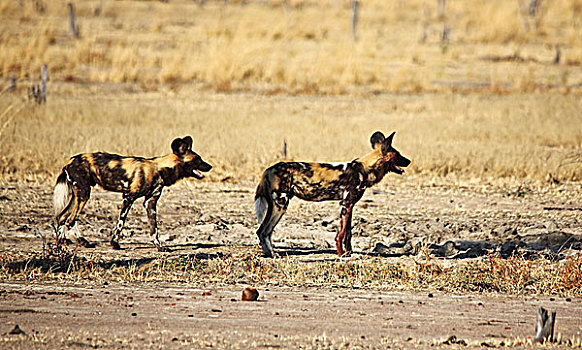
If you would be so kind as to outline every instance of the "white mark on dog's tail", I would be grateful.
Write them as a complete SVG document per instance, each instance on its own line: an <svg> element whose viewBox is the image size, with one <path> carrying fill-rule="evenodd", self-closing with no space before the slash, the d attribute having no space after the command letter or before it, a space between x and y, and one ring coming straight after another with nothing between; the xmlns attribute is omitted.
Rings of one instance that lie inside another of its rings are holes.
<svg viewBox="0 0 582 350"><path fill-rule="evenodd" d="M264 197L260 196L256 198L255 203L255 208L256 214L259 224L260 224L264 221L267 211L268 207L268 203L266 199Z"/></svg>
<svg viewBox="0 0 582 350"><path fill-rule="evenodd" d="M64 213L67 209L72 199L72 190L70 180L67 171L64 169L57 179L57 182L54 189L53 198L53 202L55 217L58 223L59 219Z"/></svg>

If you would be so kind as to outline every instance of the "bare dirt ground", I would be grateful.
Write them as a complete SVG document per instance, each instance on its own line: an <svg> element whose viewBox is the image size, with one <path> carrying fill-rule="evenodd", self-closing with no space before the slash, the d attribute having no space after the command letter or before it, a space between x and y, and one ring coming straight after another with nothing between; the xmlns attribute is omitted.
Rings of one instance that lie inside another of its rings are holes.
<svg viewBox="0 0 582 350"><path fill-rule="evenodd" d="M582 298L540 295L455 295L434 291L418 291L376 288L336 288L332 286L303 286L295 284L255 285L261 294L258 302L240 302L243 284L230 285L218 283L192 286L186 283L99 282L83 279L77 282L53 280L25 281L15 278L0 282L1 348L282 348L403 348L459 345L480 346L523 345L533 334L536 310L540 305L557 312L556 332L567 338L580 338L582 333ZM574 182L554 185L466 182L442 182L410 177L393 178L378 187L369 190L354 211L354 255L346 260L384 259L414 264L414 256L423 248L446 264L468 263L497 251L501 256L537 254L555 260L578 254L582 248L582 186ZM97 246L92 249L79 248L77 254L110 262L169 255L197 254L260 253L255 234L256 222L253 210L254 184L249 182L225 183L185 182L165 190L158 207L159 225L164 243L173 251L161 254L148 244L145 210L137 203L130 213L120 251L113 251L108 244L108 233L116 219L121 201L119 195L95 189L80 222L81 232ZM2 254L26 256L42 248L42 235L51 239L52 184L3 183L0 189L0 225ZM308 203L295 199L276 230L274 238L278 259L294 258L297 262L337 260L333 247L339 209L337 203ZM16 325L24 331L25 335L8 334Z"/></svg>
<svg viewBox="0 0 582 350"><path fill-rule="evenodd" d="M365 291L359 290L270 288L263 290L258 302L240 302L240 288L218 286L203 290L181 285L97 285L75 286L56 284L3 284L2 306L0 316L4 320L2 348L61 347L86 348L94 347L107 348L291 348L394 348L429 347L433 344L440 345L453 336L469 345L480 346L483 342L495 347L507 339L532 335L535 310L542 304L558 313L557 329L563 334L580 334L582 303L579 299L569 302L559 298L551 302L549 297L506 297L435 295L429 297L426 293ZM28 335L10 336L5 334L17 324Z"/></svg>

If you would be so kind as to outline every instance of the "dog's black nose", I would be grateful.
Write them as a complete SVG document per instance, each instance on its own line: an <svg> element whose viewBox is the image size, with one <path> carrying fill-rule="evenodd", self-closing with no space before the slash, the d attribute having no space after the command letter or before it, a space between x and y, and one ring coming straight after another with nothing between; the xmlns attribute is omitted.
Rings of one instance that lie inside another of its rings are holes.
<svg viewBox="0 0 582 350"><path fill-rule="evenodd" d="M211 170L212 169L212 165L211 165L207 163L205 163L203 167L200 170L207 172Z"/></svg>
<svg viewBox="0 0 582 350"><path fill-rule="evenodd" d="M405 157L401 156L398 159L397 164L398 166L403 167L408 167L406 166L410 165L411 161Z"/></svg>

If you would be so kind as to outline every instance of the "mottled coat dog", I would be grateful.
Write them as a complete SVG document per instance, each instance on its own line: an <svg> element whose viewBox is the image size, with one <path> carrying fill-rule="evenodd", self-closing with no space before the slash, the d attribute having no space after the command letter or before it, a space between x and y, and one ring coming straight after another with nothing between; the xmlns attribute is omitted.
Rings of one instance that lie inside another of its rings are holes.
<svg viewBox="0 0 582 350"><path fill-rule="evenodd" d="M308 201L318 201L341 200L340 229L335 238L337 251L340 256L348 255L352 252L351 239L351 226L352 210L355 204L360 200L366 189L378 183L389 172L400 174L404 173L403 167L410 165L410 160L401 155L392 145L394 132L386 138L381 132L375 132L370 139L373 151L365 156L346 163L329 163L280 162L266 169L257 188L255 198L255 205L256 213L260 226L257 232L264 255L270 257L274 255L272 239L272 233L275 227L287 209L290 199L295 196Z"/></svg>
<svg viewBox="0 0 582 350"><path fill-rule="evenodd" d="M198 154L192 151L192 140L190 136L173 140L171 147L173 153L165 156L149 158L126 156L101 152L80 154L73 156L63 168L57 180L53 196L57 241L61 242L65 237L66 231L74 227L78 243L86 247L91 246L89 242L81 236L77 224L77 218L90 196L92 186L99 185L105 190L122 193L123 203L117 224L112 231L110 243L114 249L121 249L118 241L130 208L136 199L143 197L150 227L150 234L153 238L153 243L161 252L166 250L159 241L156 214L156 205L164 187L172 185L181 179L189 177L200 179L204 178L203 172L211 171L212 166L204 161Z"/></svg>

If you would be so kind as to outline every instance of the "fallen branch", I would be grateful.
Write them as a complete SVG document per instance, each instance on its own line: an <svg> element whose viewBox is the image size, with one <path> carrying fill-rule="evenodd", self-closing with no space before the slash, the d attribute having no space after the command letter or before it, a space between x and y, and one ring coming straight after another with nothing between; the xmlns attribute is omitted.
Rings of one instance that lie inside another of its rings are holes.
<svg viewBox="0 0 582 350"><path fill-rule="evenodd" d="M565 211L582 211L582 207L554 207L551 206L547 207L543 207L543 210L548 210Z"/></svg>

